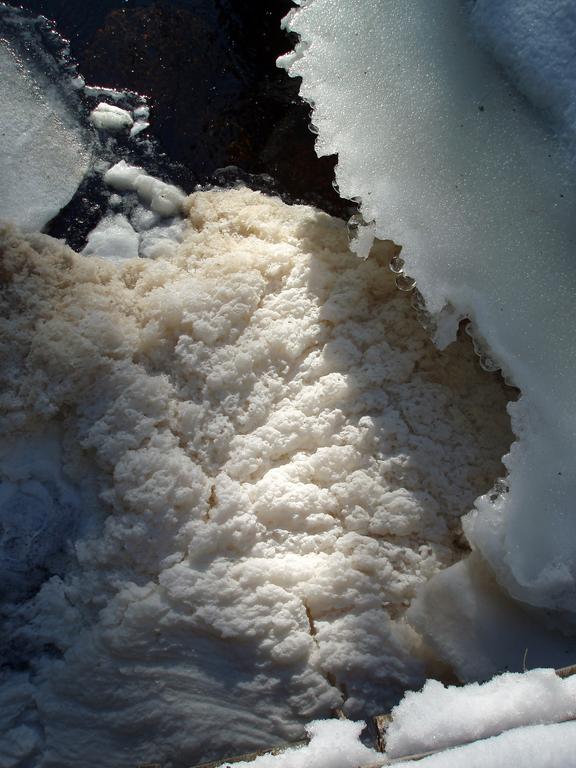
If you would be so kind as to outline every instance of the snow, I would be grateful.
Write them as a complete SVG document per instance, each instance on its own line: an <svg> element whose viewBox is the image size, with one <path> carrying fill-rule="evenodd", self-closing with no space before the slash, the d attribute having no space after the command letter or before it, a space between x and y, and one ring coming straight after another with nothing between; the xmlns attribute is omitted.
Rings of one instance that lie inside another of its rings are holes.
<svg viewBox="0 0 576 768"><path fill-rule="evenodd" d="M153 259L115 259L78 255L50 237L2 230L4 257L0 346L3 401L2 441L28 437L57 423L63 437L57 464L68 486L80 494L92 476L97 503L80 505L89 529L74 536L64 561L47 565L38 593L6 607L3 627L23 656L5 674L0 690L10 691L13 726L23 723L37 736L33 746L22 737L19 758L38 768L45 765L123 768L142 762L187 764L301 737L304 723L340 707L353 717L391 707L405 689L423 684L427 660L418 635L404 622L405 609L423 584L454 561L460 517L501 471L499 460L510 440L503 388L481 372L469 343L463 340L439 354L417 321L408 296L397 291L388 264L393 244L380 242L366 262L350 254L345 224L306 206L292 206L245 189L198 192L185 200L181 243ZM129 222L140 237L163 225L137 206ZM140 174L121 166L115 182L130 196ZM14 738L2 735L0 748L16 750Z"/></svg>
<svg viewBox="0 0 576 768"><path fill-rule="evenodd" d="M310 740L306 746L286 750L277 756L269 755L262 755L249 762L240 761L234 764L241 768L251 766L251 768L355 768L378 761L383 756L359 742L359 737L365 726L365 723L339 720L318 720L305 727Z"/></svg>
<svg viewBox="0 0 576 768"><path fill-rule="evenodd" d="M476 683L462 687L447 687L430 679L420 691L408 692L391 714L391 722L386 730L386 754L369 749L359 741L364 723L339 720L313 722L307 728L310 738L309 745L259 757L252 761L236 763L241 768L327 768L355 766L359 768L382 765L413 766L415 761L401 759L435 753L418 761L418 765L440 768L506 768L512 764L524 768L567 768L572 765L576 739L576 708L576 679L560 679L552 669L538 669L522 674L503 674L482 685Z"/></svg>
<svg viewBox="0 0 576 768"><path fill-rule="evenodd" d="M105 102L100 102L94 110L90 114L90 120L97 129L113 133L119 133L128 129L132 129L134 125L134 120L130 112L115 105L112 105Z"/></svg>
<svg viewBox="0 0 576 768"><path fill-rule="evenodd" d="M2 81L0 92L0 171L2 178L2 189L0 195L0 219L10 220L27 230L39 230L69 202L89 167L92 151L91 142L79 124L78 118L57 81L60 73L42 70L28 49L8 37L1 36L0 41L0 77ZM0 25L3 10L0 6Z"/></svg>
<svg viewBox="0 0 576 768"><path fill-rule="evenodd" d="M552 669L537 669L523 674L503 674L483 684L474 683L463 687L445 686L438 681L428 680L420 692L408 692L400 703L392 712L392 722L386 732L386 755L393 758L445 749L492 736L521 726L561 722L576 717L576 678L560 679Z"/></svg>
<svg viewBox="0 0 576 768"><path fill-rule="evenodd" d="M464 524L468 539L490 567L499 584L515 599L549 612L540 618L570 628L576 612L576 466L574 462L576 352L572 322L576 274L574 258L576 190L571 156L564 142L503 74L501 68L472 38L487 24L491 31L485 45L494 47L530 96L537 90L536 79L541 76L547 96L566 125L570 123L574 63L565 61L572 49L573 10L566 4L539 4L478 1L473 12L478 27L472 28L469 6L457 0L366 2L311 0L289 15L286 26L301 37L295 52L282 59L291 75L303 77L301 93L314 107L318 154L338 153L337 181L342 196L360 199L363 217L379 238L392 238L403 246L404 275L414 279L437 326L436 341L445 346L453 337L460 317L472 318L476 342L487 368L499 367L523 394L510 409L516 440L506 458L507 488L480 498ZM440 627L436 646L449 652L450 642ZM485 593L485 584L477 583L478 598ZM452 589L445 596L447 614ZM439 628L431 614L428 624ZM547 66L540 66L554 49Z"/></svg>
<svg viewBox="0 0 576 768"><path fill-rule="evenodd" d="M539 726L517 729L492 738L426 758L418 762L419 768L487 768L508 768L513 765L517 768L569 768L573 762L574 751L576 747L576 723L565 723L556 725ZM396 768L413 768L414 762L395 762Z"/></svg>

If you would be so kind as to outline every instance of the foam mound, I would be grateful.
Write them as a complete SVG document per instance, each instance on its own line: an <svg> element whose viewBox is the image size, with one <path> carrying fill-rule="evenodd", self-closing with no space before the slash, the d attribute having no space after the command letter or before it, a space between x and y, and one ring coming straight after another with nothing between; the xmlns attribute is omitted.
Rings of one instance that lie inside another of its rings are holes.
<svg viewBox="0 0 576 768"><path fill-rule="evenodd" d="M5 624L21 654L0 688L4 724L0 750L36 765L130 767L142 761L182 766L214 754L236 753L301 735L304 721L342 706L349 713L380 711L424 679L424 659L417 634L404 623L403 614L420 585L459 557L460 517L491 486L511 437L502 386L481 372L469 343L462 342L439 354L417 321L408 297L396 290L388 264L394 244L379 242L366 263L350 252L344 223L305 206L292 206L244 189L195 193L184 202L189 224L169 258L116 260L80 256L52 238L2 229L1 316L2 440L38 440L56 425L62 476L81 502L75 518L89 518L72 530L57 567L42 553L45 581L34 596L4 603ZM0 451L0 472L10 470Z"/></svg>

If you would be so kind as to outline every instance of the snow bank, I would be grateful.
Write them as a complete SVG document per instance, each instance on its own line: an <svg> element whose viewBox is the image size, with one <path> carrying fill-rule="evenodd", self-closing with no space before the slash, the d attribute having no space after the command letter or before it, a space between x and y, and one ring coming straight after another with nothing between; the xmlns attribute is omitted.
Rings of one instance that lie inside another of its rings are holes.
<svg viewBox="0 0 576 768"><path fill-rule="evenodd" d="M565 148L531 106L503 76L497 64L472 40L468 6L456 0L406 2L399 0L355 2L312 0L288 16L287 26L302 38L294 53L282 59L290 74L302 77L301 95L313 105L318 154L339 153L337 180L342 195L361 199L363 216L379 237L390 237L402 244L403 278L414 278L437 325L436 341L443 346L451 341L460 317L471 317L485 367L500 367L523 394L510 410L517 439L506 459L508 491L484 496L466 522L466 534L510 595L526 603L573 616L576 612L576 466L574 462L576 351L572 321L576 276L574 255L576 194L571 163ZM546 88L549 99L569 99L557 104L560 112L570 113L568 80L573 77L573 63L565 71L562 64L575 42L570 36L573 13L566 3L544 4L525 3L477 1L474 14L491 28L492 39L515 60L525 62L539 44L544 48L527 66L522 82L531 94L536 71L554 83L561 68L567 75L556 91ZM555 56L542 71L539 65L556 46Z"/></svg>
<svg viewBox="0 0 576 768"><path fill-rule="evenodd" d="M82 502L80 517L92 522L88 533L68 537L68 558L57 569L44 557L46 580L33 598L6 606L3 629L21 655L0 686L10 700L0 750L15 752L15 727L26 723L17 758L33 766L132 768L140 762L184 765L301 736L303 723L341 705L349 714L381 711L424 680L425 662L417 635L402 618L419 587L454 560L460 517L500 471L499 459L511 439L501 386L481 373L469 344L459 342L440 355L416 320L408 297L396 290L388 265L393 244L380 242L365 263L349 252L346 225L315 210L237 189L197 193L183 203L190 222L176 251L152 260L114 260L79 256L50 237L2 231L1 313L2 441L37 434L57 422L63 436L59 465L67 483L79 493L92 475L99 504L94 509Z"/></svg>
<svg viewBox="0 0 576 768"><path fill-rule="evenodd" d="M34 41L29 39L26 45L3 21L16 12L0 3L0 77L2 84L0 91L0 219L10 220L27 230L39 230L71 199L88 169L91 160L92 146L86 131L81 128L77 116L61 83L62 76L52 61L52 68L44 59L41 64L35 56Z"/></svg>

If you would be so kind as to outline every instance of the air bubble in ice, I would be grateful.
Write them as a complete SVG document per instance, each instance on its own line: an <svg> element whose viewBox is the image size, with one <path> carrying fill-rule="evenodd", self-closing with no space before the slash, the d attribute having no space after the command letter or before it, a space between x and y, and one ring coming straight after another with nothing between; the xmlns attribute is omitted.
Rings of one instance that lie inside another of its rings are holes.
<svg viewBox="0 0 576 768"><path fill-rule="evenodd" d="M415 286L415 280L412 278L404 274L399 274L396 278L395 283L397 288L401 291L408 292L412 291Z"/></svg>
<svg viewBox="0 0 576 768"><path fill-rule="evenodd" d="M351 216L347 223L347 228L349 240L355 239L358 235L359 230L365 223L364 219L361 214L357 213Z"/></svg>
<svg viewBox="0 0 576 768"><path fill-rule="evenodd" d="M394 273L399 275L403 273L405 263L403 259L398 255L394 255L391 259L389 264L390 270Z"/></svg>

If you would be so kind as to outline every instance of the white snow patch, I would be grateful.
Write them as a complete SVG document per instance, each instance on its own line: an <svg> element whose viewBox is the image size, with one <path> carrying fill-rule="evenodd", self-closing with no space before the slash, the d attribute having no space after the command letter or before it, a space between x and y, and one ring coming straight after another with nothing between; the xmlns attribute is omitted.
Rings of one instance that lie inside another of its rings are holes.
<svg viewBox="0 0 576 768"><path fill-rule="evenodd" d="M241 768L354 768L376 762L382 758L381 754L367 747L360 742L359 737L366 724L359 722L332 720L318 720L307 725L306 730L310 738L309 744L299 748L289 749L276 756L270 755L262 755L249 762L240 761L234 764Z"/></svg>

